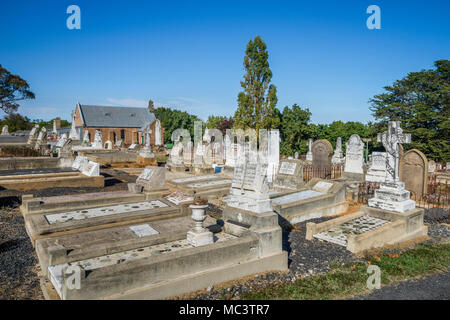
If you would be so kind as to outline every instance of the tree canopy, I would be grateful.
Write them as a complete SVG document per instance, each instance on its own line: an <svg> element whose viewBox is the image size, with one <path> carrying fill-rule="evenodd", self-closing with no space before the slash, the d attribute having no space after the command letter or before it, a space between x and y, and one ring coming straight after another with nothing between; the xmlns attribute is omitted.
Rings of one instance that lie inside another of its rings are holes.
<svg viewBox="0 0 450 320"><path fill-rule="evenodd" d="M417 72L412 72L402 79L395 81L393 85L384 87L386 92L376 95L370 100L373 116L379 121L372 130L376 132L386 131L387 121L392 120L401 121L401 125L405 132L412 134L412 143L404 145L405 150L413 148L419 149L428 157L435 160L450 161L450 155L450 84L450 60L437 60L435 64L435 69L424 70Z"/></svg>
<svg viewBox="0 0 450 320"><path fill-rule="evenodd" d="M17 101L28 99L34 99L35 97L34 93L29 90L29 86L27 82L17 75L11 74L8 70L4 68L0 64L0 107L5 113L9 113L17 111L19 105Z"/></svg>
<svg viewBox="0 0 450 320"><path fill-rule="evenodd" d="M241 84L243 91L238 94L238 107L234 116L234 127L243 129L252 128L256 130L263 129L279 128L280 120L276 109L277 99L276 87L271 83L272 73L269 67L268 57L269 56L265 42L258 36L253 40L249 41L246 48L244 60L245 73L244 78Z"/></svg>

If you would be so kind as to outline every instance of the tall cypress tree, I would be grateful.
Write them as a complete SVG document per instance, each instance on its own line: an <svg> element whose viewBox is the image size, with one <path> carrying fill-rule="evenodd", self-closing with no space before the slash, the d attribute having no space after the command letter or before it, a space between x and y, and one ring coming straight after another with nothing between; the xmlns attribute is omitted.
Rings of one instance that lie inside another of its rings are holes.
<svg viewBox="0 0 450 320"><path fill-rule="evenodd" d="M238 94L238 107L234 116L234 128L243 128L241 129L253 128L257 130L264 129L278 128L280 124L279 113L275 106L277 102L276 86L271 83L272 73L269 67L268 58L269 54L265 42L258 35L254 40L250 40L245 51L244 64L246 72L243 80L241 84L243 91Z"/></svg>

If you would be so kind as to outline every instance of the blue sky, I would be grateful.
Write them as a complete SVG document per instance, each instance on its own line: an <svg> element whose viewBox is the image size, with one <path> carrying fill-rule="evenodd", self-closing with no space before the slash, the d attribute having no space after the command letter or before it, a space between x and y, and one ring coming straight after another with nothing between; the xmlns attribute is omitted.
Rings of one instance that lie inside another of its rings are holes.
<svg viewBox="0 0 450 320"><path fill-rule="evenodd" d="M158 105L162 105L190 112L205 120L209 114L231 116L238 106L236 101L244 71L242 63L247 42L258 34L268 45L270 67L273 73L272 81L278 88L278 109L296 103L311 110L313 123L329 123L335 120L366 122L372 120L368 100L392 82L405 76L408 72L431 68L436 59L450 59L450 18L450 1L212 1L124 1L120 0L108 1L22 1L0 1L0 65L27 80L36 96L35 100L22 102L19 111L32 118L49 119L59 116L68 120L77 101L83 104L138 106L146 107L149 97ZM365 10L372 3L381 8L381 30L370 30L365 26L368 15ZM66 26L67 6L77 4L81 10L81 30L69 30Z"/></svg>

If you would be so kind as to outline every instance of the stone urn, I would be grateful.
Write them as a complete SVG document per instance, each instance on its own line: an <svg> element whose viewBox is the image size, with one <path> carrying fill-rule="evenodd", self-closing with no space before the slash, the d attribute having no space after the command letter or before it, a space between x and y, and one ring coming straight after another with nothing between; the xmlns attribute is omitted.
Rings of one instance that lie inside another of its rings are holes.
<svg viewBox="0 0 450 320"><path fill-rule="evenodd" d="M203 222L206 218L206 209L209 205L205 203L201 203L200 201L196 201L188 207L191 207L192 213L191 217L194 221L195 225L187 234L187 241L195 247L211 244L214 242L213 233L203 227Z"/></svg>

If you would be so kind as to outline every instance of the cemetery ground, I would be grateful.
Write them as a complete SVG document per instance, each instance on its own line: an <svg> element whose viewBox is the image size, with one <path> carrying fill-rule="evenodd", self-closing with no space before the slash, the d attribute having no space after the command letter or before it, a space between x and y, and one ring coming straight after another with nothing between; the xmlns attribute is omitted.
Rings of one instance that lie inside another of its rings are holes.
<svg viewBox="0 0 450 320"><path fill-rule="evenodd" d="M177 297L174 299L344 299L349 298L362 299L369 298L384 299L395 298L399 290L404 293L406 298L411 287L418 286L425 292L435 290L437 283L444 281L448 286L440 289L449 292L448 285L450 262L450 226L437 223L428 223L429 231L429 238L423 239L421 243L408 243L401 246L393 246L372 251L363 256L356 256L341 246L319 240L309 241L305 239L306 221L295 225L292 229L283 231L283 249L289 252L289 270L285 272L270 272L254 275ZM57 188L23 192L24 191L4 190L0 191L1 202L0 207L0 299L44 299L39 283L39 266L34 250L26 233L19 209L21 195L32 193L35 197L105 191L127 190L127 182L135 182L136 176L131 170L126 172L109 168L101 171L105 178L105 188ZM367 268L370 263L380 267L382 276L382 289L371 292L366 288ZM214 218L220 219L222 212L221 207L211 204L206 212ZM326 218L309 220L318 223ZM355 207L350 207L348 213L355 211Z"/></svg>

